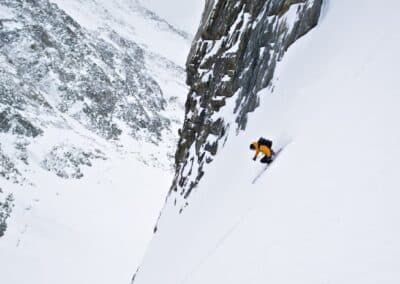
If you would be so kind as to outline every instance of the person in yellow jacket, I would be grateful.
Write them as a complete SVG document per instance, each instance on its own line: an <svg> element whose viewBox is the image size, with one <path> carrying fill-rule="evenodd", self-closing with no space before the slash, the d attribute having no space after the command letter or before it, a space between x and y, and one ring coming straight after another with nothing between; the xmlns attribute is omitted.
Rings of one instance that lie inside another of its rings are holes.
<svg viewBox="0 0 400 284"><path fill-rule="evenodd" d="M255 162L260 152L265 155L264 156L260 161L262 163L266 163L268 164L272 162L274 154L274 152L272 149L272 141L269 140L261 137L259 140L250 144L250 149L256 152L253 158Z"/></svg>

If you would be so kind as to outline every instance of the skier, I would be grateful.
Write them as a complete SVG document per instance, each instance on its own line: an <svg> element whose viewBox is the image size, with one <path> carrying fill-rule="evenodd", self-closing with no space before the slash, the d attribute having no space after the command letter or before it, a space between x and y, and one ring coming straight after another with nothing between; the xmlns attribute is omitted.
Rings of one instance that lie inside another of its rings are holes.
<svg viewBox="0 0 400 284"><path fill-rule="evenodd" d="M258 141L250 144L250 149L254 151L256 151L255 156L254 155L253 159L255 162L260 152L264 154L264 156L260 161L261 163L265 163L269 164L273 161L273 157L275 154L273 150L272 149L272 141L264 138L260 137Z"/></svg>

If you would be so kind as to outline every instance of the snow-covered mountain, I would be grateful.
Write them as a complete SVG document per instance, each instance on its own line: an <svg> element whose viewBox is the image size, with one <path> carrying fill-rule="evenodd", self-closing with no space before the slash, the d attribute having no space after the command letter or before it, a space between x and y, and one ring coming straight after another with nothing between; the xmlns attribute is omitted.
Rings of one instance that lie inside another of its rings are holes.
<svg viewBox="0 0 400 284"><path fill-rule="evenodd" d="M182 123L186 93L184 62L190 47L191 35L173 26L137 1L119 0L49 0L0 0L0 255L1 279L7 283L126 283L137 266L152 232L152 228L172 178L173 153L178 139L177 130Z"/></svg>
<svg viewBox="0 0 400 284"><path fill-rule="evenodd" d="M187 54L187 45L191 43L192 37L189 33L181 29L176 28L147 8L138 0L89 0L85 1L77 0L72 0L68 1L62 0L51 0L73 17L81 25L90 30L95 31L101 36L102 33L107 39L107 31L113 30L126 39L131 40L141 45L145 48L147 52L152 52L157 55L161 55L166 58L183 67Z"/></svg>
<svg viewBox="0 0 400 284"><path fill-rule="evenodd" d="M158 224L158 230L134 279L134 284L259 283L400 283L400 226L398 162L400 157L400 134L398 129L400 100L397 73L400 61L399 2L393 0L385 1L385 5L371 0L343 1L313 1L221 1L208 1L202 24L188 61L189 82L191 88L186 106L186 115L176 159L176 178ZM263 136L273 140L275 150L286 145L277 159L253 185L252 180L264 167L251 160L253 153L248 150L249 143ZM304 32L315 24L319 23L312 31Z"/></svg>

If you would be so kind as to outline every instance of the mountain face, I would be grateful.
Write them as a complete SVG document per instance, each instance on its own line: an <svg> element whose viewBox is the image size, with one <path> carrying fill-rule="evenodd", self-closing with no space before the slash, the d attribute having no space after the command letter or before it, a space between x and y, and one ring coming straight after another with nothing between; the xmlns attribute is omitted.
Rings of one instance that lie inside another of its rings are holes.
<svg viewBox="0 0 400 284"><path fill-rule="evenodd" d="M247 114L254 111L259 104L259 97L258 93L261 89L272 86L271 82L277 62L282 59L286 50L299 38L305 34L317 24L321 9L322 1L216 1L207 1L202 23L194 41L187 62L187 82L190 87L190 91L185 105L185 119L175 157L176 174L171 190L172 198L181 210L187 203L187 199L206 171L206 165L212 161L218 150L227 138L228 128L234 128L238 131L246 128ZM232 118L225 115L233 110Z"/></svg>
<svg viewBox="0 0 400 284"><path fill-rule="evenodd" d="M97 27L96 31L88 31L55 4L46 0L32 1L3 1L1 3L0 28L0 75L2 83L0 87L0 130L3 138L0 147L2 162L0 171L2 177L16 183L28 182L23 171L27 171L32 161L28 154L31 144L45 137L49 133L48 128L76 132L75 123L91 133L118 144L122 137L127 136L133 140L156 144L166 140L172 141L177 117L167 111L179 107L179 99L163 86L158 71L162 65L182 88L182 83L178 79L183 77L183 69L176 63L156 53L146 50L146 46L123 37L112 27L112 23ZM91 166L92 161L108 159L102 149L69 144L64 140L52 145L46 145L48 148L40 163L43 168L63 178L79 178L83 176L81 166ZM153 13L136 3L135 12L150 22L187 42L188 34L173 27ZM168 142L165 147L172 148L173 143ZM165 168L170 166L163 161Z"/></svg>
<svg viewBox="0 0 400 284"><path fill-rule="evenodd" d="M300 283L365 283L369 284L386 283L395 284L400 282L400 226L398 162L400 158L400 133L398 129L400 101L397 72L400 61L399 1L389 0L382 7L372 0L324 1L322 7L314 0L290 5L279 13L267 13L266 20L279 19L284 28L284 20L290 25L299 20L298 7L318 7L312 15L320 15L317 26L291 45L274 52L274 44L266 47L278 58L271 82L263 81L273 71L255 72L269 60L258 61L264 49L251 50L253 37L260 36L255 43L277 38L275 33L265 38L268 28L251 32L263 18L263 14L243 16L230 20L244 23L236 34L248 33L236 45L248 47L252 57L243 52L233 67L226 63L227 53L212 57L230 38L208 29L204 23L221 23L222 30L229 27L229 13L223 13L230 4L240 10L241 5L250 7L258 1L220 1L208 4L209 17L204 21L189 60L189 82L193 82L188 100L185 127L181 130L182 136L177 158L177 177L158 223L158 230L150 245L134 280L134 284L271 283L277 284ZM254 154L248 145L261 136L272 139L274 150L284 149L269 167L251 160ZM223 92L224 79L213 81L216 75L221 78L225 68L243 70L231 79L230 73L224 78L228 83L242 80L240 85L227 85L234 89ZM206 152L206 143L212 136L217 143L216 155ZM202 49L202 37L223 38L212 51L214 40L210 38ZM216 112L209 102L218 99L224 101ZM206 54L192 65L192 61L203 49ZM265 1L266 7L289 1ZM310 26L306 16L297 26ZM217 120L215 134L206 136L207 131L214 131L213 124ZM253 94L264 82L266 87ZM191 66L200 73L190 73ZM187 141L189 149L181 148ZM201 74L208 79L200 82ZM246 20L254 23L250 26L245 24ZM190 193L191 184L197 184ZM217 64L222 59L226 64ZM207 157L213 161L207 164Z"/></svg>
<svg viewBox="0 0 400 284"><path fill-rule="evenodd" d="M5 81L10 83L3 92L2 105L24 108L18 101L30 99L32 107L41 108L49 112L56 110L75 118L88 128L108 139L117 139L122 131L116 121L120 121L129 127L132 136L138 136L141 130L153 133L155 142L160 139L162 129L168 128L169 124L168 119L157 114L165 109L166 101L158 84L144 67L144 50L133 42L127 41L116 33L111 31L107 34L107 40L97 38L83 31L76 21L47 1L24 2L6 1L2 4L9 8L15 17L3 20L1 54L9 69L4 71ZM1 113L5 120L3 130L8 131L11 120L16 120L20 127L19 134L34 137L42 132L40 125L25 125L23 117L12 118L14 114L9 110ZM28 85L10 99L17 84ZM35 86L37 94L33 96L28 95L33 91L23 91L30 86ZM44 96L52 89L58 96L53 95L51 101ZM13 77L23 78L22 82L13 83Z"/></svg>
<svg viewBox="0 0 400 284"><path fill-rule="evenodd" d="M19 267L33 283L109 283L113 280L129 281L132 267L136 267L151 236L153 224L166 193L164 185L171 181L173 153L178 139L177 131L183 119L184 100L187 90L185 83L184 62L190 47L191 35L173 26L137 1L123 0L67 0L33 0L0 0L0 242L2 279L8 283L24 283L23 275L15 270ZM124 265L117 265L114 259L115 255L124 260ZM120 243L118 248L111 246L115 242Z"/></svg>

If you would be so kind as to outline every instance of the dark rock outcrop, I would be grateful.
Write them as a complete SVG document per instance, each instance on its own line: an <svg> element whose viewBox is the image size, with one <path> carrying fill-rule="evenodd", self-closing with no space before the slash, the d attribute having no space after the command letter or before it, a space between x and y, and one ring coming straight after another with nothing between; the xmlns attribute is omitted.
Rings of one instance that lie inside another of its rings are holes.
<svg viewBox="0 0 400 284"><path fill-rule="evenodd" d="M13 114L11 109L6 109L2 112L0 112L0 132L11 132L12 134L21 135L29 137L35 137L43 133L43 132L40 128L36 127L27 119L18 113Z"/></svg>
<svg viewBox="0 0 400 284"><path fill-rule="evenodd" d="M8 181L10 181L14 183L21 183L23 180L23 176L22 178L21 174L12 161L3 151L1 143L0 144L0 178L2 178Z"/></svg>
<svg viewBox="0 0 400 284"><path fill-rule="evenodd" d="M3 236L7 228L7 220L10 216L14 205L13 204L14 199L12 194L8 194L4 200L5 201L0 201L0 238ZM0 197L3 192L1 188L0 189Z"/></svg>
<svg viewBox="0 0 400 284"><path fill-rule="evenodd" d="M92 160L99 159L105 160L106 159L104 154L98 150L96 150L93 152L85 151L72 145L57 145L50 151L42 162L42 166L47 170L56 173L56 175L62 178L73 178L78 179L83 177L82 166L92 166Z"/></svg>

